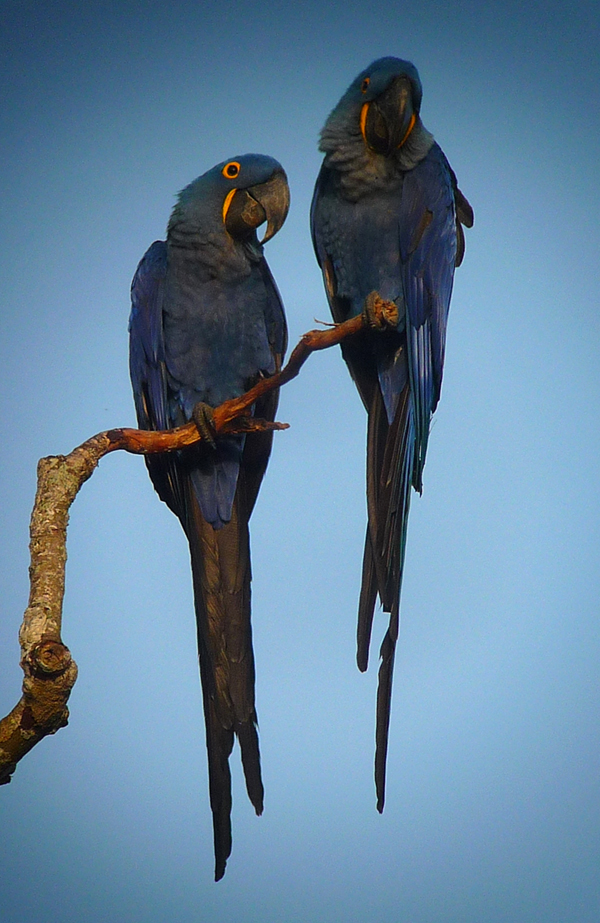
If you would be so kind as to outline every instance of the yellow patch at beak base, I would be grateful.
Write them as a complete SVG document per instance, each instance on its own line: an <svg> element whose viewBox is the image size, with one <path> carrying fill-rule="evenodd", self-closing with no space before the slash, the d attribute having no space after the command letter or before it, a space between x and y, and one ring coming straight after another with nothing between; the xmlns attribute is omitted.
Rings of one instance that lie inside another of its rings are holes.
<svg viewBox="0 0 600 923"><path fill-rule="evenodd" d="M368 143L366 138L365 129L368 110L370 104L368 102L362 105L360 116L360 128L363 139L367 145Z"/></svg>
<svg viewBox="0 0 600 923"><path fill-rule="evenodd" d="M411 116L408 128L398 147L398 148L402 147L408 138L410 134L414 127L416 121L416 117L414 113Z"/></svg>
<svg viewBox="0 0 600 923"><path fill-rule="evenodd" d="M233 198L237 190L235 187L228 192L223 204L222 213L222 217L223 223L225 223L226 217Z"/></svg>

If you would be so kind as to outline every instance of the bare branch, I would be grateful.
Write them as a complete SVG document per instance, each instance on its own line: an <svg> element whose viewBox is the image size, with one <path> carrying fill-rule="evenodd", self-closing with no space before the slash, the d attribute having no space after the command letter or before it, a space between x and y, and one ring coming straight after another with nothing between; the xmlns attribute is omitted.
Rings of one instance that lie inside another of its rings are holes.
<svg viewBox="0 0 600 923"><path fill-rule="evenodd" d="M0 721L0 784L8 783L19 760L45 736L54 733L68 722L67 701L77 677L77 667L61 638L62 608L65 584L66 536L70 507L82 485L92 474L103 456L118 449L137 454L160 453L184 448L199 442L202 438L195 424L191 423L173 430L157 432L123 428L106 431L92 437L67 455L42 458L38 464L38 484L30 526L30 597L20 630L21 664L24 674L22 697L11 713ZM282 370L269 378L263 379L241 397L227 401L214 410L214 426L216 434L286 429L288 425L255 419L247 413L259 398L295 378L311 353L337 345L370 324L365 315L360 315L326 330L312 330L302 337Z"/></svg>

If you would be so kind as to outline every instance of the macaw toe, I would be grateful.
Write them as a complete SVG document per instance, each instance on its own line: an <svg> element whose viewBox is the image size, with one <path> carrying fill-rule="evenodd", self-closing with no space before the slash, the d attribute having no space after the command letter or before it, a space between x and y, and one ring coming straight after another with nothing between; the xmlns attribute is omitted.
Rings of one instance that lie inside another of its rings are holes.
<svg viewBox="0 0 600 923"><path fill-rule="evenodd" d="M203 440L206 441L214 450L216 447L215 436L216 434L214 420L214 412L211 406L203 402L197 402L192 411L192 417Z"/></svg>
<svg viewBox="0 0 600 923"><path fill-rule="evenodd" d="M399 321L399 314L398 307L395 302L382 299L378 292L372 291L365 300L364 306L363 310L368 324L372 329L383 331L389 328L396 328Z"/></svg>

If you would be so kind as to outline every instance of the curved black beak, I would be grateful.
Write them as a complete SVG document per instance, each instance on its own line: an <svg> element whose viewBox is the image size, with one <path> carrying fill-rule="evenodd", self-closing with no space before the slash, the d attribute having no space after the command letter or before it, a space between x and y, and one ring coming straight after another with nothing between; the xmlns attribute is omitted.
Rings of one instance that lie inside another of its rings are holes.
<svg viewBox="0 0 600 923"><path fill-rule="evenodd" d="M360 121L365 141L374 152L387 156L403 145L411 132L416 119L412 99L412 87L408 77L400 76L395 78L387 89L378 97L367 105L366 116Z"/></svg>
<svg viewBox="0 0 600 923"><path fill-rule="evenodd" d="M266 183L235 191L225 215L225 225L228 232L234 237L245 237L266 221L267 225L266 232L260 243L263 244L272 238L282 226L288 214L290 202L290 194L286 174L282 171L276 171Z"/></svg>

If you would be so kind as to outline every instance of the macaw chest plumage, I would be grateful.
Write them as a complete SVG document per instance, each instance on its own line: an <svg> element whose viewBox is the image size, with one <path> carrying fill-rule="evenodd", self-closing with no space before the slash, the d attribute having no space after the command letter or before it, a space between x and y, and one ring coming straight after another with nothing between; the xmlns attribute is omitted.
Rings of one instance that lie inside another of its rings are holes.
<svg viewBox="0 0 600 923"><path fill-rule="evenodd" d="M317 245L323 256L329 297L347 301L346 316L355 316L363 310L365 297L375 290L386 300L397 302L402 298L398 220L401 207L402 177L394 189L381 191L352 202L345 198L330 171L323 171L323 195L317 204L314 217L318 230Z"/></svg>
<svg viewBox="0 0 600 923"><path fill-rule="evenodd" d="M366 296L375 291L384 299L398 303L402 327L407 283L424 285L425 296L409 304L412 324L421 326L431 305L428 293L436 289L430 278L433 259L434 273L452 271L456 254L456 222L450 174L442 151L434 144L427 156L410 171L397 170L397 180L384 189L378 188L356 200L344 197L343 185L325 165L319 182L320 193L314 205L313 226L317 251L323 267L329 298L348 299L348 317L361 312Z"/></svg>
<svg viewBox="0 0 600 923"><path fill-rule="evenodd" d="M261 373L271 374L275 369L265 318L268 310L268 294L258 267L251 265L242 290L237 282L229 283L217 278L205 279L200 283L181 272L167 274L163 312L163 327L166 363L171 389L175 392L186 419L190 418L193 407L199 400L214 406L245 392Z"/></svg>

